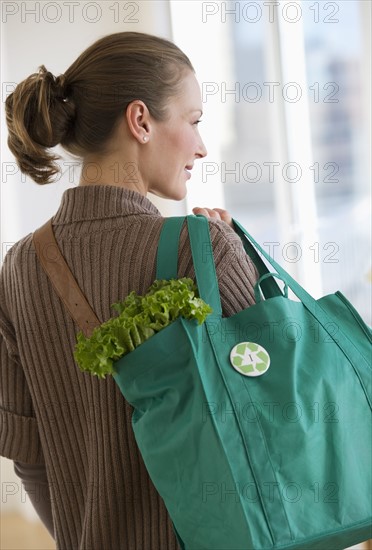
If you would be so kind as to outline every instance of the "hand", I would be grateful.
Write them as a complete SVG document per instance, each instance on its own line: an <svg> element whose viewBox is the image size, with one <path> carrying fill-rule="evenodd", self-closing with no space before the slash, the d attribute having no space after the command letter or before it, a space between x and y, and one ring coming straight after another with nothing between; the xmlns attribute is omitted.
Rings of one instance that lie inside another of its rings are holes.
<svg viewBox="0 0 372 550"><path fill-rule="evenodd" d="M192 209L192 210L195 215L202 215L208 218L208 217L222 220L223 221L228 224L233 229L233 225L232 218L228 211L223 209L217 208L212 209L196 207Z"/></svg>

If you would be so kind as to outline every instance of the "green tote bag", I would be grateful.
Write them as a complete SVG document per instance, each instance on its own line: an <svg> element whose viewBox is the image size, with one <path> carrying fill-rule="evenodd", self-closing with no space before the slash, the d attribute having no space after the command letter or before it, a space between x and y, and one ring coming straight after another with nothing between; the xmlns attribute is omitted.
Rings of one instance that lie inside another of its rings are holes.
<svg viewBox="0 0 372 550"><path fill-rule="evenodd" d="M126 400L133 406L132 425L137 443L150 477L167 507L182 550L251 550L292 549L340 550L371 538L372 510L371 331L345 297L339 292L315 300L260 247L237 221L233 220L234 228L261 275L255 288L256 304L228 318L223 318L208 223L204 216L190 216L165 218L158 246L157 279L177 278L178 241L182 225L186 218L199 296L214 309L202 325L181 317L116 362L114 378ZM73 294L74 281L65 277L68 267L61 265L57 274L44 264L56 288L79 326L100 323L79 289ZM298 299L288 299L288 287ZM275 271L270 273L261 255ZM68 283L69 297L64 290ZM281 280L282 291L276 281Z"/></svg>
<svg viewBox="0 0 372 550"><path fill-rule="evenodd" d="M257 304L228 318L223 318L207 219L202 216L186 216L199 295L214 309L203 325L180 318L117 362L115 378L125 398L134 408L132 423L137 443L150 476L166 505L182 548L187 550L342 549L371 537L372 503L371 363L371 332L352 306L339 292L316 301L261 249L235 219L234 226L262 276L255 288ZM166 218L159 243L157 262L157 279L177 278L178 238L184 217ZM250 243L266 258L277 272L271 275ZM279 289L273 277L284 280L284 295ZM288 286L300 301L287 299ZM267 297L264 301L260 287Z"/></svg>

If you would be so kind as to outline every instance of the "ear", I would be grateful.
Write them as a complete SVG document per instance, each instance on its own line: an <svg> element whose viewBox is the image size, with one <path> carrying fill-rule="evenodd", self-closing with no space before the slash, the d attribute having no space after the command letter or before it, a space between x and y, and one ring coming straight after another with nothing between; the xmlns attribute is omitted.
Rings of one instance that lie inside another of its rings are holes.
<svg viewBox="0 0 372 550"><path fill-rule="evenodd" d="M127 106L126 115L129 130L135 139L136 139L142 144L148 141L150 135L151 127L151 116L147 107L143 101L139 100L134 100Z"/></svg>

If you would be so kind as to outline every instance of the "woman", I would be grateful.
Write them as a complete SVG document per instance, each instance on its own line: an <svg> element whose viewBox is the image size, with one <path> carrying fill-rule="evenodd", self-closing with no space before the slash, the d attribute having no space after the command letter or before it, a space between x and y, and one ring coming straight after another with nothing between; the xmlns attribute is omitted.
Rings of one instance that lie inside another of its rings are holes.
<svg viewBox="0 0 372 550"><path fill-rule="evenodd" d="M65 73L56 78L42 66L39 71L20 83L6 101L6 114L9 133L8 144L21 170L39 184L48 184L58 172L57 157L49 149L58 144L83 162L79 185L65 191L58 209L52 220L55 237L65 259L92 308L102 323L114 315L111 305L134 291L143 295L156 277L156 253L163 217L146 196L148 192L173 200L184 199L193 163L207 154L198 130L202 106L199 87L190 61L175 45L164 39L142 33L122 32L107 36L97 41L81 54ZM125 401L111 377L101 380L79 371L73 357L77 328L52 287L36 258L30 233L15 244L5 257L0 280L0 348L1 352L0 417L0 453L11 459L40 517L56 541L57 548L109 550L122 548L133 550L170 550L178 547L170 518L148 475L135 442L131 425L131 407ZM253 288L257 275L238 238L229 225L232 217L221 209L194 208L192 212L208 216L224 317L229 316L254 303ZM178 276L195 278L187 232L185 223L180 238Z"/></svg>

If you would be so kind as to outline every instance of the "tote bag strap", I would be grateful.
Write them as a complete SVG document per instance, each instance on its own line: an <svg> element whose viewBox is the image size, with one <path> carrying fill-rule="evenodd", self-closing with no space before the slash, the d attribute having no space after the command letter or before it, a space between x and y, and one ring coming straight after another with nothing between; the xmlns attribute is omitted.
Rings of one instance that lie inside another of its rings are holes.
<svg viewBox="0 0 372 550"><path fill-rule="evenodd" d="M170 217L165 219L161 231L158 248L156 279L166 279L177 278L178 271L177 266L179 250L179 239L183 222L187 219L188 230L195 274L200 296L212 307L214 315L222 316L222 309L211 241L208 220L204 215L188 216ZM235 229L242 241L244 248L251 258L261 276L270 272L254 248L241 232ZM262 281L261 287L266 298L283 295L274 278L270 277Z"/></svg>
<svg viewBox="0 0 372 550"><path fill-rule="evenodd" d="M208 222L207 218L201 215L189 215L187 218L188 230L195 274L200 296L204 301L212 307L214 316L222 317L222 308L218 283Z"/></svg>
<svg viewBox="0 0 372 550"><path fill-rule="evenodd" d="M317 308L317 302L278 264L253 238L244 228L237 220L233 219L233 222L239 229L242 235L244 235L255 247L258 251L271 265L288 285L294 293L309 310L314 313Z"/></svg>
<svg viewBox="0 0 372 550"><path fill-rule="evenodd" d="M158 246L157 258L156 279L163 279L168 280L177 278L178 270L178 255L179 241L182 225L185 219L185 215L178 217L173 217L165 218L161 231Z"/></svg>
<svg viewBox="0 0 372 550"><path fill-rule="evenodd" d="M61 253L55 238L52 227L51 219L33 233L33 243L39 260L43 268L50 280L56 292L74 320L86 337L90 336L94 329L100 322L88 302Z"/></svg>
<svg viewBox="0 0 372 550"><path fill-rule="evenodd" d="M236 220L232 219L234 226L234 230L240 238L242 242L244 248L246 252L250 257L258 271L260 277L269 273L269 271L262 259L253 246L250 241L246 238L246 234L242 227ZM281 291L275 280L271 277L263 280L261 287L265 298L269 298L282 295Z"/></svg>
<svg viewBox="0 0 372 550"><path fill-rule="evenodd" d="M157 259L157 278L162 279L166 279L177 278L177 267L179 243L179 238L183 222L187 220L189 236L196 281L199 292L199 296L213 308L213 315L222 316L222 310L218 284L212 251L212 247L208 223L206 218L202 216L191 216L171 217L165 219L162 228L159 240ZM189 222L191 218L196 225L190 229ZM212 261L208 261L208 256L212 256Z"/></svg>

